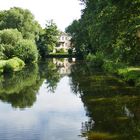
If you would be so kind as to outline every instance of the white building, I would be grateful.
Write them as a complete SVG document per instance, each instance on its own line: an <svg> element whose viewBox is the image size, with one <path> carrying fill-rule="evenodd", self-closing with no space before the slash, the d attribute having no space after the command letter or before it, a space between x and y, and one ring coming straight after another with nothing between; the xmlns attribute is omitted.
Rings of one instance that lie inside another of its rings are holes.
<svg viewBox="0 0 140 140"><path fill-rule="evenodd" d="M56 52L60 50L64 50L64 52L67 52L70 47L71 49L71 40L70 42L71 38L67 33L63 32L62 31L59 39L59 42L55 49L56 51Z"/></svg>

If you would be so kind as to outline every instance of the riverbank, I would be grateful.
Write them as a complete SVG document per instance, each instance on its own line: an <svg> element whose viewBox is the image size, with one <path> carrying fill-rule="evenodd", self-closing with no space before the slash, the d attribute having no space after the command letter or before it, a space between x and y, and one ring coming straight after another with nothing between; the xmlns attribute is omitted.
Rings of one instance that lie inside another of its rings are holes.
<svg viewBox="0 0 140 140"><path fill-rule="evenodd" d="M105 62L103 65L103 69L108 72L111 73L115 74L122 79L127 83L132 86L140 86L140 67L138 66L131 66L121 63L116 63L109 61L111 62Z"/></svg>
<svg viewBox="0 0 140 140"><path fill-rule="evenodd" d="M69 58L76 57L76 55L72 54L73 55L66 53L52 53L48 55L46 55L46 58L55 58L53 57L58 58Z"/></svg>
<svg viewBox="0 0 140 140"><path fill-rule="evenodd" d="M89 55L86 57L86 61L88 61L89 65L93 67L94 68L101 70L107 73L115 74L116 76L121 78L124 81L132 86L140 86L140 66L136 66L130 65L127 64L122 62L118 62L111 60L105 59L105 57L101 54L100 53L96 55Z"/></svg>

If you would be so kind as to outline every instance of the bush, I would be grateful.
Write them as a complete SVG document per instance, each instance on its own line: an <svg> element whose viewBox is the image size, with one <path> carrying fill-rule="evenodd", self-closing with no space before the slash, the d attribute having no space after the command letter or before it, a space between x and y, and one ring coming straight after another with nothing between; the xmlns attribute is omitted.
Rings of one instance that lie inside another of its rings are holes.
<svg viewBox="0 0 140 140"><path fill-rule="evenodd" d="M4 48L3 44L0 44L0 60L5 59L6 59L6 55L4 53L5 48Z"/></svg>
<svg viewBox="0 0 140 140"><path fill-rule="evenodd" d="M94 55L92 54L88 54L86 58L86 60L90 62L91 65L97 68L102 68L103 65L105 60L104 61L104 57L103 53L98 52Z"/></svg>
<svg viewBox="0 0 140 140"><path fill-rule="evenodd" d="M5 65L6 65L6 60L0 60L0 73L2 73Z"/></svg>
<svg viewBox="0 0 140 140"><path fill-rule="evenodd" d="M35 61L37 61L38 57L38 51L34 41L30 40L24 40L21 34L18 30L14 29L6 29L1 31L0 32L0 59L6 59L14 57L18 57L24 61L25 63L29 63Z"/></svg>
<svg viewBox="0 0 140 140"><path fill-rule="evenodd" d="M24 61L26 63L30 63L36 61L37 61L38 57L38 51L36 46L34 42L30 40L22 40L18 42L16 46L14 51L14 55L18 57Z"/></svg>
<svg viewBox="0 0 140 140"><path fill-rule="evenodd" d="M57 53L65 53L65 51L62 47L61 49L57 49L56 52Z"/></svg>
<svg viewBox="0 0 140 140"><path fill-rule="evenodd" d="M14 52L15 46L16 45L18 41L23 39L22 34L16 29L3 29L5 30L1 30L0 33L0 59L12 58L14 56Z"/></svg>
<svg viewBox="0 0 140 140"><path fill-rule="evenodd" d="M103 68L104 70L109 72L112 73L118 73L118 70L122 68L125 68L127 66L125 64L118 62L110 61L106 60L104 63Z"/></svg>
<svg viewBox="0 0 140 140"><path fill-rule="evenodd" d="M18 41L23 39L22 34L16 29L3 29L5 30L1 30L0 33L0 44L9 44L13 46L15 46L16 45Z"/></svg>
<svg viewBox="0 0 140 140"><path fill-rule="evenodd" d="M3 66L3 71L5 72L18 71L22 69L24 67L25 63L20 59L16 57L13 58L8 60L6 60L4 61Z"/></svg>

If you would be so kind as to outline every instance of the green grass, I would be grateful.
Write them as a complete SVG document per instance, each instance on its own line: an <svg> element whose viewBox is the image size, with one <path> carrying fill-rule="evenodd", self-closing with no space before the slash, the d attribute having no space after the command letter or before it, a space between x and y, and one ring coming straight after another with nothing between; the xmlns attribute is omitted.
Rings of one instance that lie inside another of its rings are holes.
<svg viewBox="0 0 140 140"><path fill-rule="evenodd" d="M59 52L61 53L51 53L48 55L70 55L66 52L62 52L64 53Z"/></svg>
<svg viewBox="0 0 140 140"><path fill-rule="evenodd" d="M133 81L133 84L134 82L136 86L140 86L140 67L129 67L122 69L118 69L118 75L121 76L124 80L128 82L129 81Z"/></svg>

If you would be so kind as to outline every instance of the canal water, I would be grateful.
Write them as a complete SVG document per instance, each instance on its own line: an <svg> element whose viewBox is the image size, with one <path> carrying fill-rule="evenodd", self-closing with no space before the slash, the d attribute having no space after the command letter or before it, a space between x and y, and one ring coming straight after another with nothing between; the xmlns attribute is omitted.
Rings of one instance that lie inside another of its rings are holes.
<svg viewBox="0 0 140 140"><path fill-rule="evenodd" d="M45 61L26 67L22 71L7 75L1 76L0 81L0 140L140 140L140 88L131 86L125 83L118 77L104 73L96 69L91 67L88 63L80 61L75 61L75 59L49 59Z"/></svg>

